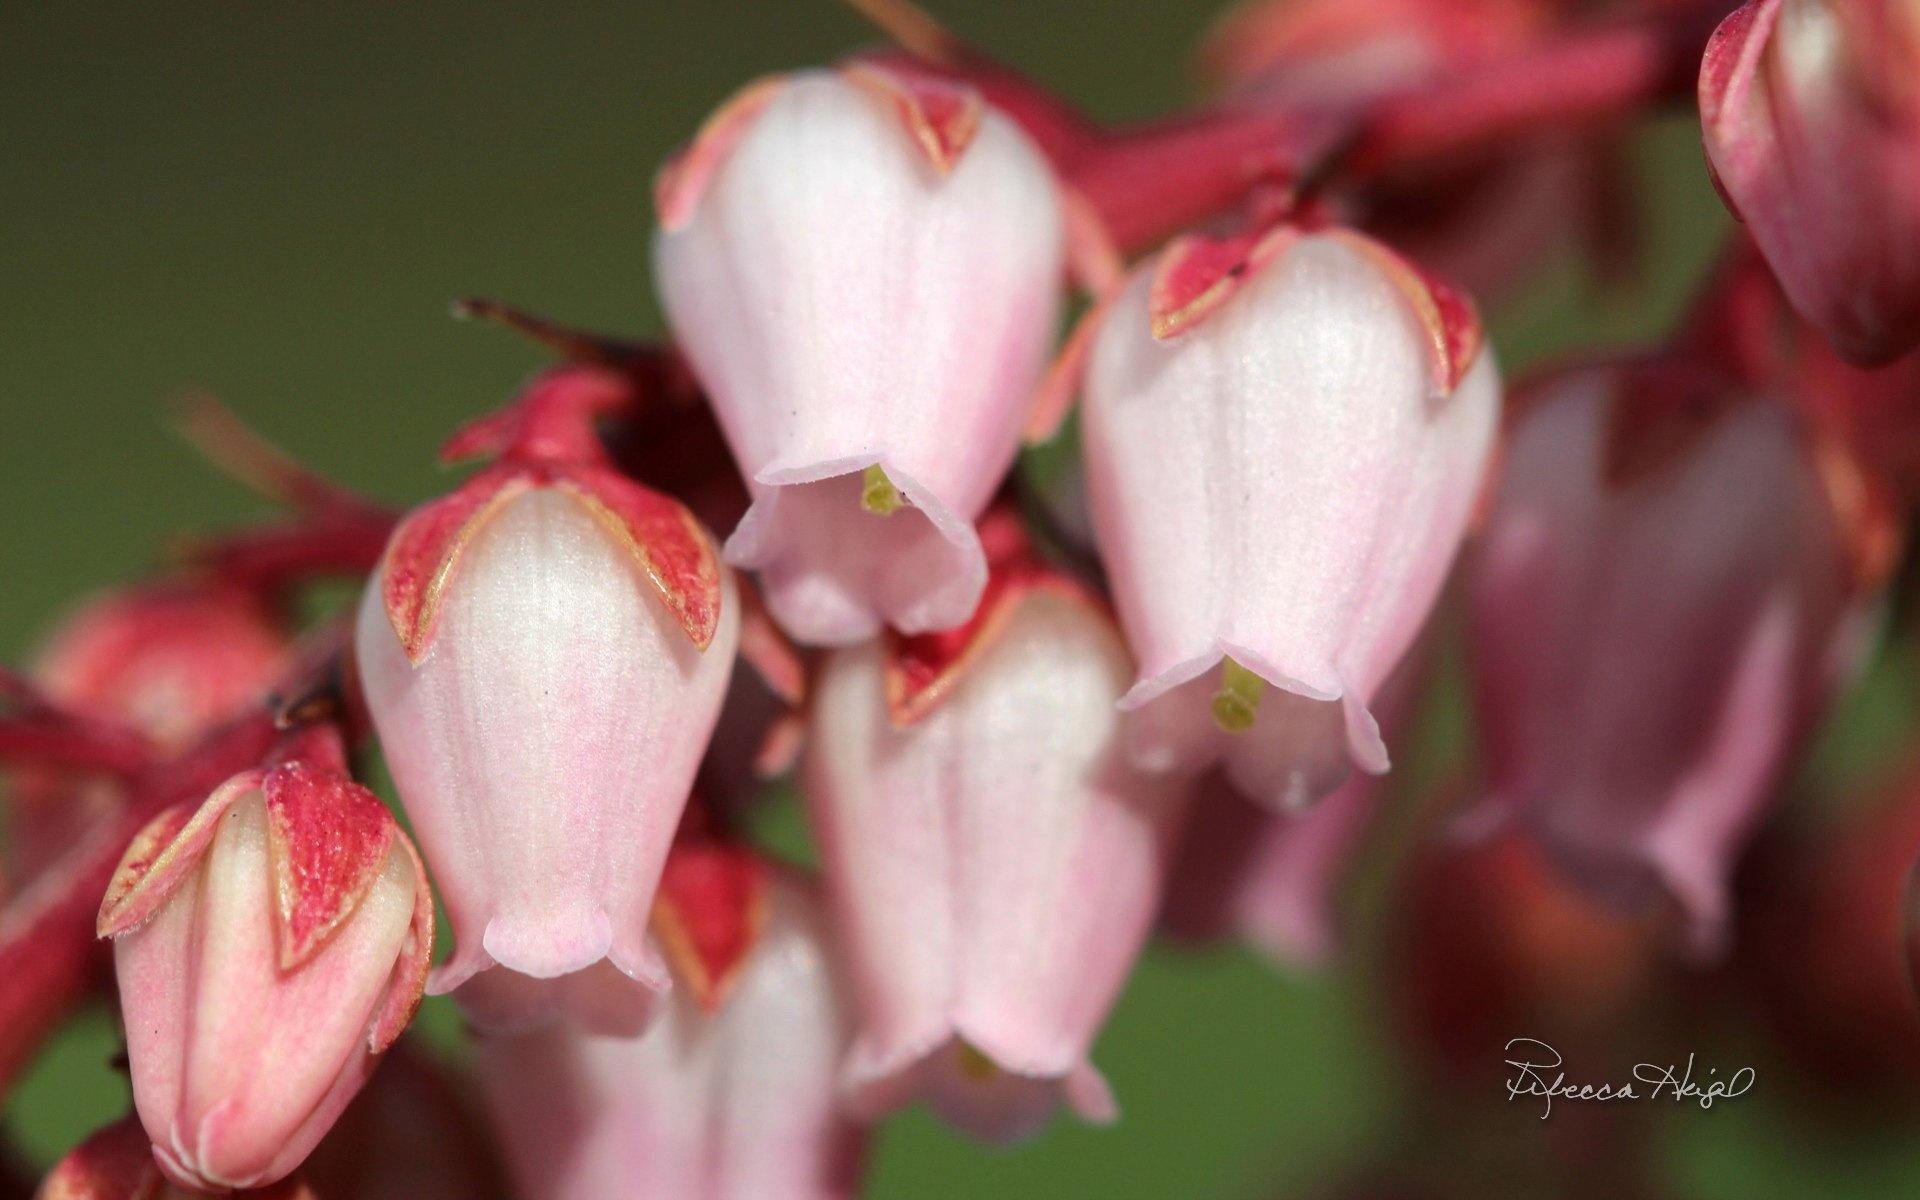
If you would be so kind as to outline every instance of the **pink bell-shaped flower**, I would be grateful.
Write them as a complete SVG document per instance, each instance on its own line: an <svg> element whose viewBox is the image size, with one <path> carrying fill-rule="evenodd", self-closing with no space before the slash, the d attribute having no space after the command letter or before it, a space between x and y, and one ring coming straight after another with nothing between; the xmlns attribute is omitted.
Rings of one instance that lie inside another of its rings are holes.
<svg viewBox="0 0 1920 1200"><path fill-rule="evenodd" d="M761 81L721 108L660 179L656 273L668 322L710 396L754 503L725 546L728 563L758 572L772 613L798 641L846 645L871 638L886 624L910 633L951 628L968 619L980 597L988 568L972 527L1016 454L1022 421L1053 335L1064 269L1063 221L1051 169L1019 127L966 87L864 64Z"/></svg>
<svg viewBox="0 0 1920 1200"><path fill-rule="evenodd" d="M1721 190L1760 247L1795 307L1848 358L1863 365L1888 361L1920 344L1920 14L1909 4L1876 0L1751 0L1726 18L1707 48L1698 87L1707 154Z"/></svg>
<svg viewBox="0 0 1920 1200"><path fill-rule="evenodd" d="M857 1112L873 1116L920 1097L963 1130L994 1141L1023 1137L1042 1127L1062 1097L1086 1120L1107 1121L1116 1113L1107 1085L1088 1060L1089 1046L1140 950L1156 905L1184 783L1134 771L1121 752L1121 719L1114 707L1131 669L1117 630L1102 606L1067 580L1032 564L1006 543L1018 530L991 519L981 533L995 547L996 568L980 611L966 629L838 651L827 661L815 691L803 775L839 931L850 960L861 1021L843 1080Z"/></svg>
<svg viewBox="0 0 1920 1200"><path fill-rule="evenodd" d="M730 574L719 563L708 535L680 504L615 472L573 418L610 407L623 384L597 371L568 367L541 378L510 414L519 424L503 434L499 419L469 431L484 449L494 435L509 443L503 461L410 515L396 532L360 612L357 661L388 764L446 905L457 945L429 987L436 994L457 989L470 1016L483 1026L524 1025L567 1014L600 1030L637 1034L667 982L646 934L654 889L733 667L740 613Z"/></svg>
<svg viewBox="0 0 1920 1200"><path fill-rule="evenodd" d="M1272 804L1304 804L1340 784L1351 765L1378 775L1389 763L1369 705L1424 623L1451 563L1481 485L1498 410L1498 380L1470 304L1376 242L1348 231L1281 226L1224 239L1184 238L1172 245L1071 341L1060 375L1084 369L1083 436L1095 529L1139 675L1120 707L1142 712L1135 760L1149 769L1196 770L1220 761L1235 788Z"/></svg>
<svg viewBox="0 0 1920 1200"><path fill-rule="evenodd" d="M293 1172L331 1126L410 1018L422 994L432 947L432 897L413 846L378 799L316 756L240 774L199 805L181 805L157 817L129 846L100 909L99 934L112 938L136 1107L162 1171L182 1187L216 1191L269 1185Z"/></svg>
<svg viewBox="0 0 1920 1200"><path fill-rule="evenodd" d="M1863 655L1869 626L1855 550L1861 479L1836 476L1836 462L1786 406L1688 363L1660 356L1575 369L1546 379L1533 388L1506 448L1502 481L1466 572L1477 715L1489 794L1482 818L1512 818L1542 844L1549 860L1597 893L1636 904L1664 894L1679 907L1696 950L1713 948L1725 923L1727 873L1831 700Z"/></svg>
<svg viewBox="0 0 1920 1200"><path fill-rule="evenodd" d="M547 1200L850 1200L856 1193L864 1132L837 1107L833 1080L847 1041L847 1022L814 891L804 880L731 846L682 842L669 861L656 918L679 982L654 1028L640 1039L605 1038L558 1026L529 1035L485 1037L478 1046L481 1080L520 1195Z"/></svg>

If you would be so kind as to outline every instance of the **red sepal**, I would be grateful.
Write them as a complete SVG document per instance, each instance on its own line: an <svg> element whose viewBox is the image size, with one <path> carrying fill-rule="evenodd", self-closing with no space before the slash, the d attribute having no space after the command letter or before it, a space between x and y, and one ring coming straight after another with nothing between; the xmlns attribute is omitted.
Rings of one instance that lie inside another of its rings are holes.
<svg viewBox="0 0 1920 1200"><path fill-rule="evenodd" d="M1414 310L1430 341L1434 386L1441 395L1450 394L1473 365L1484 346L1484 333L1477 309L1470 298L1379 241L1348 229L1329 229L1326 235L1338 238L1376 263L1390 278Z"/></svg>
<svg viewBox="0 0 1920 1200"><path fill-rule="evenodd" d="M107 815L82 833L80 841L40 867L0 911L0 1095L4 1093L40 1046L102 974L91 929L99 897L128 834L117 815Z"/></svg>
<svg viewBox="0 0 1920 1200"><path fill-rule="evenodd" d="M114 872L99 909L95 933L102 938L117 938L145 924L195 869L217 832L219 821L233 804L260 787L265 772L250 769L234 776L214 790L202 803L179 803L156 816L132 839Z"/></svg>
<svg viewBox="0 0 1920 1200"><path fill-rule="evenodd" d="M1778 15L1780 0L1751 0L1734 10L1716 27L1707 42L1701 60L1697 99L1703 126L1713 130L1729 118L1738 119L1746 89L1752 86ZM1730 212L1738 213L1716 176L1715 183Z"/></svg>
<svg viewBox="0 0 1920 1200"><path fill-rule="evenodd" d="M896 727L905 727L924 718L948 698L1026 599L1041 591L1104 609L1104 603L1078 582L1040 561L1034 554L1016 515L1003 508L989 513L979 524L979 535L989 563L989 578L974 615L963 625L947 631L907 635L889 629L883 639L885 691L890 718Z"/></svg>
<svg viewBox="0 0 1920 1200"><path fill-rule="evenodd" d="M805 744L806 720L803 712L795 709L777 715L769 723L759 746L756 750L752 766L755 777L762 780L772 780L792 770L798 761Z"/></svg>
<svg viewBox="0 0 1920 1200"><path fill-rule="evenodd" d="M1035 395L1023 433L1026 443L1038 444L1056 437L1072 409L1084 379L1092 347L1117 294L1117 290L1097 302L1083 314L1050 366Z"/></svg>
<svg viewBox="0 0 1920 1200"><path fill-rule="evenodd" d="M459 428L441 447L440 460L450 464L482 457L510 457L526 462L559 463L599 462L605 459L605 450L595 434L592 420L633 406L638 398L637 381L632 375L596 365L567 363L544 370L508 404Z"/></svg>
<svg viewBox="0 0 1920 1200"><path fill-rule="evenodd" d="M703 123L690 144L667 161L655 177L654 192L656 212L662 227L670 232L684 227L690 220L709 180L726 156L744 134L748 125L788 82L785 76L774 75L757 80L732 96Z"/></svg>
<svg viewBox="0 0 1920 1200"><path fill-rule="evenodd" d="M676 842L665 864L652 917L654 930L681 980L689 985L698 1004L711 1013L723 1003L764 927L767 913L767 862L749 848L725 842L695 839Z"/></svg>
<svg viewBox="0 0 1920 1200"><path fill-rule="evenodd" d="M639 562L659 595L696 647L705 651L718 628L721 602L720 566L710 536L688 510L676 500L652 490L609 468L579 467L560 475L560 485L588 508Z"/></svg>
<svg viewBox="0 0 1920 1200"><path fill-rule="evenodd" d="M1124 283L1126 272L1125 259L1098 208L1082 192L1062 182L1057 188L1062 209L1069 279L1094 298L1105 298L1116 294Z"/></svg>
<svg viewBox="0 0 1920 1200"><path fill-rule="evenodd" d="M790 707L797 707L804 703L807 690L806 664L799 650L771 616L758 589L750 579L744 577L737 583L742 609L739 642L739 656L758 676L772 694Z"/></svg>
<svg viewBox="0 0 1920 1200"><path fill-rule="evenodd" d="M411 1022L423 998L432 962L435 930L433 896L423 862L411 839L402 831L396 831L396 839L409 858L413 870L415 886L415 904L406 939L394 968L383 1005L376 1011L369 1033L369 1048L375 1054L381 1054L392 1045Z"/></svg>
<svg viewBox="0 0 1920 1200"><path fill-rule="evenodd" d="M1159 256L1148 302L1152 336L1158 340L1170 339L1192 328L1218 308L1263 266L1281 256L1301 235L1293 225L1283 224L1265 229L1255 228L1222 237L1194 233L1177 238Z"/></svg>
<svg viewBox="0 0 1920 1200"><path fill-rule="evenodd" d="M410 661L418 664L428 652L444 593L466 545L498 508L531 485L527 473L503 467L481 472L444 497L421 506L403 520L389 544L379 571L379 581L390 622Z"/></svg>
<svg viewBox="0 0 1920 1200"><path fill-rule="evenodd" d="M956 166L977 134L984 111L984 100L971 84L887 62L864 59L841 67L842 77L886 102L928 161L943 176Z"/></svg>
<svg viewBox="0 0 1920 1200"><path fill-rule="evenodd" d="M180 1195L161 1174L153 1158L151 1143L137 1118L130 1116L88 1137L58 1162L44 1180L38 1193L39 1200L159 1200ZM236 1200L315 1200L315 1193L297 1177L263 1188L234 1193Z"/></svg>
<svg viewBox="0 0 1920 1200"><path fill-rule="evenodd" d="M279 921L279 965L289 971L307 961L358 905L383 868L399 829L375 794L337 772L295 760L266 772L261 786L269 819L269 844Z"/></svg>
<svg viewBox="0 0 1920 1200"><path fill-rule="evenodd" d="M662 600L696 646L704 651L718 627L721 591L718 559L708 534L682 505L604 466L583 465L542 468L505 464L479 473L449 495L423 506L404 520L390 544L381 569L380 584L391 624L411 662L420 663L430 649L440 608L466 546L501 506L531 487L552 486L564 490L596 518L635 559Z"/></svg>

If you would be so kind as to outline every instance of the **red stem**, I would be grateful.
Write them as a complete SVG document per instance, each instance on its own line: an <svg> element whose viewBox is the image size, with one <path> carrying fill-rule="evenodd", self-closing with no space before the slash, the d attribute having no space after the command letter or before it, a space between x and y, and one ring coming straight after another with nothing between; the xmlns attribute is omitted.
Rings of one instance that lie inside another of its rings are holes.
<svg viewBox="0 0 1920 1200"><path fill-rule="evenodd" d="M271 592L315 578L365 576L377 566L397 519L393 514L370 508L328 512L275 525L240 530L189 548L187 559L202 569L248 589Z"/></svg>
<svg viewBox="0 0 1920 1200"><path fill-rule="evenodd" d="M1177 119L1105 132L1035 82L967 47L946 43L933 60L894 49L870 56L971 83L1020 123L1048 155L1066 183L1093 204L1121 249L1136 252L1231 206L1256 187L1329 177L1358 181L1387 169L1485 149L1527 134L1618 119L1650 104L1691 94L1705 42L1734 0L1695 0L1686 4L1654 5L1638 16L1606 26L1568 31L1499 60L1453 72L1385 97L1369 97L1345 112L1242 106L1206 109Z"/></svg>
<svg viewBox="0 0 1920 1200"><path fill-rule="evenodd" d="M1144 125L1104 135L1072 154L1061 168L1070 185L1090 201L1101 216L1110 237L1125 251L1139 250L1232 206L1261 184L1291 182L1305 165L1332 151L1342 125L1332 119L1285 111L1242 110L1217 112Z"/></svg>
<svg viewBox="0 0 1920 1200"><path fill-rule="evenodd" d="M1663 8L1635 21L1570 33L1508 58L1473 68L1379 102L1363 121L1363 130L1343 167L1354 175L1366 175L1391 166L1443 157L1480 148L1546 128L1607 122L1652 103L1692 95L1705 42L1731 4L1711 0L1682 8Z"/></svg>
<svg viewBox="0 0 1920 1200"><path fill-rule="evenodd" d="M32 683L12 671L0 667L0 705L13 710L0 716L0 762L95 771L122 776L134 775L151 761L152 747L142 735L122 725L71 712L44 697Z"/></svg>

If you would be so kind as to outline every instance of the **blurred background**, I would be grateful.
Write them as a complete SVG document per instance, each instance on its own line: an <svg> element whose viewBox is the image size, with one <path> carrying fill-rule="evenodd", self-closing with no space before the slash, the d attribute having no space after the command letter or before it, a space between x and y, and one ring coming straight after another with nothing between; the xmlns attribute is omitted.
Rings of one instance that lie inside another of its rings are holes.
<svg viewBox="0 0 1920 1200"><path fill-rule="evenodd" d="M540 359L513 336L448 319L448 300L477 292L571 322L635 334L659 329L646 270L652 170L737 85L762 72L827 61L871 37L865 25L828 0L659 0L633 5L4 5L0 62L0 654L17 663L75 595L143 570L184 532L255 515L256 502L200 464L166 429L167 404L188 388L205 388L328 476L401 505L446 487L432 451L455 423L504 399ZM1397 815L1356 881L1351 945L1324 973L1285 972L1234 946L1152 948L1096 1049L1125 1113L1113 1131L1058 1124L1035 1143L1006 1153L979 1150L916 1111L893 1121L878 1140L869 1194L879 1197L1293 1197L1413 1172L1441 1195L1612 1194L1623 1141L1649 1147L1665 1192L1731 1198L1915 1194L1920 1187L1920 1056L1900 1021L1851 1023L1861 1045L1790 1046L1765 981L1846 985L1854 964L1758 951L1758 962L1694 973L1596 951L1578 917L1538 922L1510 945L1502 922L1557 912L1524 877L1408 873L1409 833L1438 802L1468 739L1463 717L1442 686L1399 783ZM1651 338L1667 327L1727 221L1706 180L1692 113L1661 121L1630 145L1645 264L1628 282L1601 289L1570 246L1490 314L1494 345L1509 374L1573 348ZM952 26L1105 118L1146 117L1190 95L1186 52L1216 12L1194 0L944 0L937 10ZM1794 866L1849 813L1899 811L1901 752L1915 713L1908 651L1897 644L1845 711L1751 875L1760 896L1788 896L1766 871L1769 853ZM1641 1060L1755 1067L1753 1092L1704 1112L1691 1105L1557 1106L1551 1122L1501 1092L1503 1043L1516 1035L1557 1042L1575 1078L1622 1078ZM7 1102L5 1131L37 1168L125 1108L112 1019L98 1009L61 1037ZM1538 985L1588 1000L1629 979L1631 998L1616 1004L1511 1003L1502 975L1517 954ZM441 1043L455 1042L457 1017L435 1000L426 1021ZM772 836L797 846L797 820L775 809ZM1806 935L1823 943L1848 932L1844 914ZM1496 945L1459 944L1461 922Z"/></svg>

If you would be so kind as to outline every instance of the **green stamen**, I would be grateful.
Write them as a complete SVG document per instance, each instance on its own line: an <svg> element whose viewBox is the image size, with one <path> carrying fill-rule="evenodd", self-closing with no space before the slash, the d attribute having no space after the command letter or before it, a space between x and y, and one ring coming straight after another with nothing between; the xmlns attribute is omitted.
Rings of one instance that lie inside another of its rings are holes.
<svg viewBox="0 0 1920 1200"><path fill-rule="evenodd" d="M894 484L889 480L881 466L876 464L866 468L862 478L861 507L867 511L882 517L889 516L905 505L906 501Z"/></svg>
<svg viewBox="0 0 1920 1200"><path fill-rule="evenodd" d="M1229 733L1240 734L1252 729L1266 684L1260 676L1228 657L1222 664L1219 690L1212 699L1211 713L1218 727Z"/></svg>

